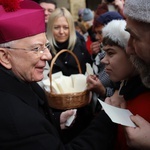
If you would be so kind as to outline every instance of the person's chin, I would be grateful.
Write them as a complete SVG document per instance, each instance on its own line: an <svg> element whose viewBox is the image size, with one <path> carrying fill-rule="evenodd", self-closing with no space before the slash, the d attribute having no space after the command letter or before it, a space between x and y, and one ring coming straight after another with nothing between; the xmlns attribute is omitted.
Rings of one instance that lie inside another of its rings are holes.
<svg viewBox="0 0 150 150"><path fill-rule="evenodd" d="M42 71L38 72L40 71L36 72L35 77L34 75L34 80L37 82L41 81L44 77L44 75Z"/></svg>
<svg viewBox="0 0 150 150"><path fill-rule="evenodd" d="M109 76L111 81L116 82L121 81L117 79L119 78L115 78L117 77L110 75L112 76Z"/></svg>
<svg viewBox="0 0 150 150"><path fill-rule="evenodd" d="M60 39L56 39L59 43L63 43L67 41L67 39L65 38L58 38Z"/></svg>
<svg viewBox="0 0 150 150"><path fill-rule="evenodd" d="M45 77L42 75L39 76L38 75L36 79L35 77L35 81L38 82L40 81Z"/></svg>

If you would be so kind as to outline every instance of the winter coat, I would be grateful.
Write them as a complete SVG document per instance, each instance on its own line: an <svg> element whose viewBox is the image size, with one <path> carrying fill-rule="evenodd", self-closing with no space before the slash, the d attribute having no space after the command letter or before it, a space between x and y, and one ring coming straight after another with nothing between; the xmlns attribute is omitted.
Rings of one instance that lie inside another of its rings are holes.
<svg viewBox="0 0 150 150"><path fill-rule="evenodd" d="M59 120L55 125L56 120L51 111L48 107L46 101L45 95L43 91L37 83L25 83L17 78L9 71L5 71L0 68L0 150L99 150L101 149L106 150L110 150L112 146L115 133L116 129L114 125L104 112L100 113L97 117L92 123L81 135L77 137L68 144L64 145L61 141L59 134L58 125Z"/></svg>

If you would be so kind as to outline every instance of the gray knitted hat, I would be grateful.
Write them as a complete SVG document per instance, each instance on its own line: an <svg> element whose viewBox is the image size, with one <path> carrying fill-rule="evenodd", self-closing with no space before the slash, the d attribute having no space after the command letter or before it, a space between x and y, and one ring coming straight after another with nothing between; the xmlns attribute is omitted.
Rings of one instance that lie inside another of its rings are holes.
<svg viewBox="0 0 150 150"><path fill-rule="evenodd" d="M145 23L150 23L150 0L127 0L125 1L124 14L127 16L138 21L147 22Z"/></svg>
<svg viewBox="0 0 150 150"><path fill-rule="evenodd" d="M82 19L85 21L89 21L93 19L94 15L92 11L90 10L92 9L86 8L83 10L82 17Z"/></svg>

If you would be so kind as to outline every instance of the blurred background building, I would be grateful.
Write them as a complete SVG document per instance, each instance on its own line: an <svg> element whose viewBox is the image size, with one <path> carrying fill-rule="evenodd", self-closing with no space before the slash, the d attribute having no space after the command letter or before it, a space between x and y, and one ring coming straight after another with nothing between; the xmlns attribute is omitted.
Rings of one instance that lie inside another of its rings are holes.
<svg viewBox="0 0 150 150"><path fill-rule="evenodd" d="M78 11L83 8L90 8L91 10L95 10L97 8L98 4L100 4L102 0L56 0L58 7L64 7L68 9L72 14L75 20L77 20L78 16ZM39 1L37 0L33 0L37 2Z"/></svg>

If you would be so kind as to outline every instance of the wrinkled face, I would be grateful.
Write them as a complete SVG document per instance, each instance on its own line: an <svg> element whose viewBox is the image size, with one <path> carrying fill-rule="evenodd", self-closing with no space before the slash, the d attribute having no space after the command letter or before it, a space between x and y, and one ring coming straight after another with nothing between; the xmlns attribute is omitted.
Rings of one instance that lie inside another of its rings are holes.
<svg viewBox="0 0 150 150"><path fill-rule="evenodd" d="M56 9L54 4L43 2L39 4L41 5L40 6L44 9L45 17L45 23L47 23L50 16L52 12Z"/></svg>
<svg viewBox="0 0 150 150"><path fill-rule="evenodd" d="M146 24L146 23L139 22L132 20L131 19L127 17L127 26L126 28L127 30L130 34L130 38L128 43L127 52L127 53L131 55L131 60L135 66L138 70L141 76L141 78L144 84L148 87L150 87L150 45L149 47L150 39L150 24Z"/></svg>
<svg viewBox="0 0 150 150"><path fill-rule="evenodd" d="M95 27L94 32L95 30L95 34L96 38L95 36L96 40L98 40L100 44L102 41L102 30L103 26L98 26L100 27Z"/></svg>
<svg viewBox="0 0 150 150"><path fill-rule="evenodd" d="M47 41L45 34L46 33L42 33L40 34L22 39L18 40L14 43L12 44L11 49L4 49L4 52L7 53L8 58L2 58L4 63L4 59L6 59L5 62L10 62L6 64L3 64L5 63L1 64L7 68L7 69L11 69L17 77L23 80L28 82L35 81L39 81L43 79L43 74L44 68L46 64L46 61L51 59L51 55L49 51L45 46L45 45ZM38 52L40 51L35 51L35 49L39 48L44 49L43 53ZM0 55L2 55L2 49L0 52Z"/></svg>
<svg viewBox="0 0 150 150"><path fill-rule="evenodd" d="M55 40L61 43L62 43L68 40L69 36L69 26L67 21L65 17L62 16L62 17L57 18L54 22L53 29L53 33Z"/></svg>
<svg viewBox="0 0 150 150"><path fill-rule="evenodd" d="M103 49L106 53L105 57L100 61L105 64L105 70L107 74L108 72L108 76L109 75L111 80L115 82L116 82L126 79L131 78L129 77L133 76L134 72L134 68L129 58L129 57L123 49L117 46L112 46L106 45L108 46L104 46Z"/></svg>

